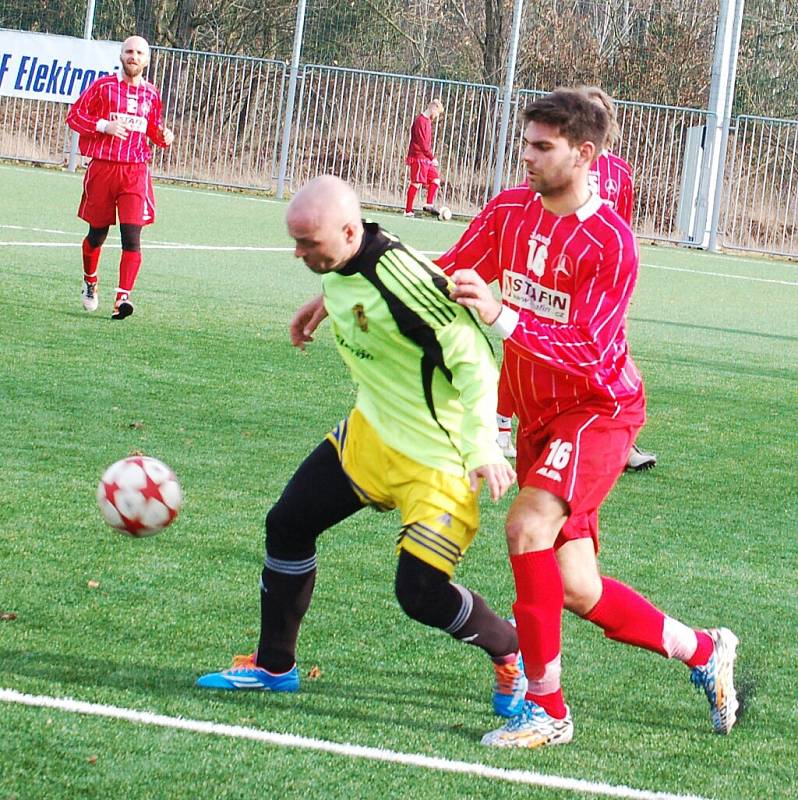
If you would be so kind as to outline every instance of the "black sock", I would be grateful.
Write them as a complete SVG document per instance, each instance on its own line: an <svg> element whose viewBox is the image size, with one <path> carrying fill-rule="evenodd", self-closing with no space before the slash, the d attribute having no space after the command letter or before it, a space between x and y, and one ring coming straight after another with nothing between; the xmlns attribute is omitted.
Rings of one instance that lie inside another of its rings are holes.
<svg viewBox="0 0 798 800"><path fill-rule="evenodd" d="M257 665L275 673L290 671L295 662L296 643L301 622L310 604L315 582L316 571L315 555L310 559L298 562L288 562L267 558L267 564L262 571L260 596L261 614L261 628L256 660Z"/></svg>

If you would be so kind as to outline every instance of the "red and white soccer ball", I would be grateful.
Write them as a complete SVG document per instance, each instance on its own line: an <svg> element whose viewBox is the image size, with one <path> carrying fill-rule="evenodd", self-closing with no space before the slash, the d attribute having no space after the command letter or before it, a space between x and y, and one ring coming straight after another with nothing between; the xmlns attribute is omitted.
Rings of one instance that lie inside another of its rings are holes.
<svg viewBox="0 0 798 800"><path fill-rule="evenodd" d="M447 221L452 218L452 213L450 209L446 206L442 206L439 210L438 216L440 220Z"/></svg>
<svg viewBox="0 0 798 800"><path fill-rule="evenodd" d="M146 537L160 532L172 523L180 510L182 499L181 487L173 471L166 465L155 458L144 456L132 456L113 463L104 473L97 488L97 499L102 516L109 525L123 533L135 537Z"/></svg>

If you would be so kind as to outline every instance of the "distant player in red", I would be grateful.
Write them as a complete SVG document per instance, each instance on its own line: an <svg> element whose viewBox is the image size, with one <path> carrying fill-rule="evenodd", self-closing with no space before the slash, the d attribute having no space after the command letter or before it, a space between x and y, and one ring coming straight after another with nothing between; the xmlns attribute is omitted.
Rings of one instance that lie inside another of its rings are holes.
<svg viewBox="0 0 798 800"><path fill-rule="evenodd" d="M111 225L119 218L122 247L118 284L112 318L122 320L134 312L130 298L141 263L140 239L142 227L153 222L155 217L154 195L149 167L151 156L150 141L160 147L169 147L174 139L173 132L163 127L161 98L157 88L143 78L143 73L149 63L150 49L145 39L132 35L123 43L121 52L122 74L103 77L91 84L71 107L66 122L79 135L80 152L91 159L84 178L84 189L77 215L89 223L89 231L83 242L83 278L82 301L87 312L98 308L97 270L101 249Z"/></svg>
<svg viewBox="0 0 798 800"><path fill-rule="evenodd" d="M578 90L560 89L532 103L525 109L524 154L528 185L503 191L490 201L459 240L438 262L455 281L454 298L474 311L502 337L513 405L519 417L517 472L520 490L508 513L506 532L517 597L513 607L529 687L521 713L482 739L484 744L505 747L535 747L568 743L574 727L561 690L561 622L563 607L598 625L609 638L681 660L692 669L691 680L708 696L714 731L727 734L735 722L738 705L732 676L738 638L727 628L697 631L663 613L630 587L600 574L598 563L598 509L623 470L630 447L646 416L642 379L630 356L625 335L625 317L640 265L634 234L615 211L590 191L587 174L609 126L606 113ZM502 299L497 301L488 284L498 280Z"/></svg>
<svg viewBox="0 0 798 800"><path fill-rule="evenodd" d="M425 110L415 118L411 128L410 142L406 159L410 174L410 182L407 192L405 216L412 217L414 204L417 193L422 187L426 187L426 199L425 208L433 208L436 194L441 184L438 161L432 150L432 124L437 121L444 108L442 101L435 97L429 103Z"/></svg>

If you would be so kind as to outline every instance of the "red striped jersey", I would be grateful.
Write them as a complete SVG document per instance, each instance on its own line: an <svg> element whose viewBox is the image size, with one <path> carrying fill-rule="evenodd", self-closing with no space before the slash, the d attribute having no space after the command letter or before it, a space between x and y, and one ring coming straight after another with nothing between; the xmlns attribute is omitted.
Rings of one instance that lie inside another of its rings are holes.
<svg viewBox="0 0 798 800"><path fill-rule="evenodd" d="M116 75L108 75L98 79L85 90L71 108L67 116L67 124L79 134L80 152L85 156L114 162L141 163L149 161L152 154L148 139L161 147L165 146L162 131L162 106L159 92L153 84L143 80L135 87ZM96 124L100 119L126 122L129 134L126 140L96 131Z"/></svg>
<svg viewBox="0 0 798 800"><path fill-rule="evenodd" d="M632 171L630 165L619 157L607 151L603 151L592 165L588 175L588 182L592 191L611 205L628 225L632 224L634 194Z"/></svg>
<svg viewBox="0 0 798 800"><path fill-rule="evenodd" d="M574 214L559 216L546 211L538 194L525 185L500 192L475 219L457 243L436 261L448 275L461 268L474 268L488 284L496 279L501 287L502 304L513 311L502 315L510 320L504 344L504 362L517 415L523 426L535 428L545 425L552 417L580 404L596 405L605 413L616 415L643 392L642 379L629 354L625 332L625 317L640 266L636 241L627 223L609 206L592 193L589 201Z"/></svg>

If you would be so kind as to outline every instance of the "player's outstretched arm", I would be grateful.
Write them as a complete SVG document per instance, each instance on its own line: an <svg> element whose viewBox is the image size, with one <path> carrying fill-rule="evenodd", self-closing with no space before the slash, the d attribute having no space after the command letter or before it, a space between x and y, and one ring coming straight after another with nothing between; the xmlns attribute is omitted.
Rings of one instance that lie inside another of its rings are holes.
<svg viewBox="0 0 798 800"><path fill-rule="evenodd" d="M516 480L516 473L510 465L505 463L483 465L469 472L470 484L472 491L478 492L483 478L487 483L491 497L494 502L500 499L508 490Z"/></svg>
<svg viewBox="0 0 798 800"><path fill-rule="evenodd" d="M324 306L322 294L301 306L294 314L289 327L291 344L304 352L305 344L313 341L313 334L319 325L327 316L327 312Z"/></svg>

